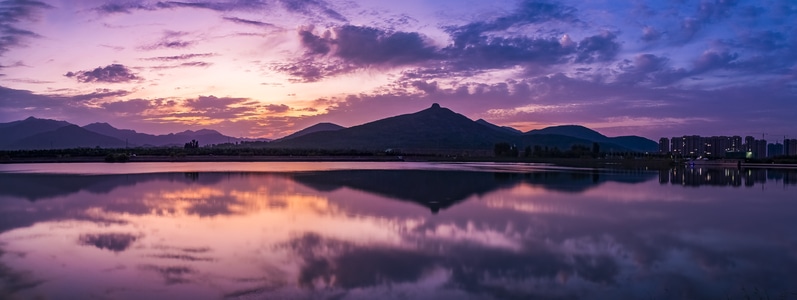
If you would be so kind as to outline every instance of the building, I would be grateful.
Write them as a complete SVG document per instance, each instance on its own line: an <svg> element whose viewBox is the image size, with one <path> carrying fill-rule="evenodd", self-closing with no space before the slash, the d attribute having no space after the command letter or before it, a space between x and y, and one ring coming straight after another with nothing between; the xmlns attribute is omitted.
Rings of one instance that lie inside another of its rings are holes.
<svg viewBox="0 0 797 300"><path fill-rule="evenodd" d="M693 157L697 157L703 155L705 151L705 143L703 138L697 135L693 135L691 136L683 136L683 145L684 143L683 154L684 156Z"/></svg>
<svg viewBox="0 0 797 300"><path fill-rule="evenodd" d="M755 140L754 142L754 146L752 147L752 151L751 151L754 158L766 158L767 156L767 141L765 140Z"/></svg>
<svg viewBox="0 0 797 300"><path fill-rule="evenodd" d="M771 143L767 145L767 157L773 157L783 155L784 151L784 145L778 142L774 143Z"/></svg>
<svg viewBox="0 0 797 300"><path fill-rule="evenodd" d="M797 156L797 139L785 139L783 145L784 143L784 155L793 156Z"/></svg>
<svg viewBox="0 0 797 300"><path fill-rule="evenodd" d="M683 137L672 137L670 150L673 154L674 155L678 156L683 155L684 151Z"/></svg>
<svg viewBox="0 0 797 300"><path fill-rule="evenodd" d="M659 141L659 149L658 147L659 153L665 154L670 152L670 141L668 138L662 137Z"/></svg>

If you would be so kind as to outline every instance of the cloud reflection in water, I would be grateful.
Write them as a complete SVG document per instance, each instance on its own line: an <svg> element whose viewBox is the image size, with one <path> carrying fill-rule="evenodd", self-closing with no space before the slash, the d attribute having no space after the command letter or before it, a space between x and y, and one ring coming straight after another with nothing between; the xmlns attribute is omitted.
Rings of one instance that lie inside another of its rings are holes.
<svg viewBox="0 0 797 300"><path fill-rule="evenodd" d="M215 173L78 176L64 174L60 192L29 191L6 186L0 192L0 248L7 253L0 257L0 295L28 296L57 295L67 285L80 297L96 294L111 286L125 286L124 292L112 292L113 298L162 297L230 298L251 297L298 298L421 298L582 299L657 298L739 298L755 288L774 296L792 296L797 266L797 235L791 223L796 216L791 173L763 175L783 185L760 190L760 181L753 187L716 187L717 177L728 173L734 183L739 173L710 172L712 188L694 188L695 184L666 184L708 177L638 171L554 171L515 173L397 170L365 170L280 173ZM58 175L0 174L30 184L58 181ZM15 284L21 273L31 285ZM28 253L24 256L9 256L10 251ZM741 177L762 178L752 173Z"/></svg>

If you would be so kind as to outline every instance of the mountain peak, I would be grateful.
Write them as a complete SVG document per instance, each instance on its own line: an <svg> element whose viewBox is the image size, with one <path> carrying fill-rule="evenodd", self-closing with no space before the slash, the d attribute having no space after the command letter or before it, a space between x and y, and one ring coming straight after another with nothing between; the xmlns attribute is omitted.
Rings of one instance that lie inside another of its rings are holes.
<svg viewBox="0 0 797 300"><path fill-rule="evenodd" d="M439 109L442 107L437 103L433 103L431 107L431 109Z"/></svg>

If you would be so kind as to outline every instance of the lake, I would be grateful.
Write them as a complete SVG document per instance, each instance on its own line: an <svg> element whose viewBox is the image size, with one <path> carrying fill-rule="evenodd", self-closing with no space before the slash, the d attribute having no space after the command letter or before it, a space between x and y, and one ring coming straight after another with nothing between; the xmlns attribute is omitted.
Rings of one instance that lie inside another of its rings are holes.
<svg viewBox="0 0 797 300"><path fill-rule="evenodd" d="M797 170L679 168L668 170L592 170L529 164L464 163L459 164L423 163L266 162L244 163L14 164L0 166L0 299L560 299L797 299Z"/></svg>

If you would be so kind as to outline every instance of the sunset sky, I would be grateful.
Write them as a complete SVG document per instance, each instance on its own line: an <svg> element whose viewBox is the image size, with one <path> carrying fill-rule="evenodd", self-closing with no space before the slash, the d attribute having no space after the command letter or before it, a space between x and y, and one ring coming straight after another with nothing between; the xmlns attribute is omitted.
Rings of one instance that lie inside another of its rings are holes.
<svg viewBox="0 0 797 300"><path fill-rule="evenodd" d="M767 135L767 139L797 138L797 2L790 0L762 1L523 1L429 0L376 1L352 0L108 1L90 0L0 0L0 123L33 117L63 120L80 125L104 121L116 127L154 134L210 128L231 136L277 138L322 121L351 126L399 114L415 112L436 103L472 118L525 130L565 124L581 124L610 136L633 134L653 138L687 135Z"/></svg>

